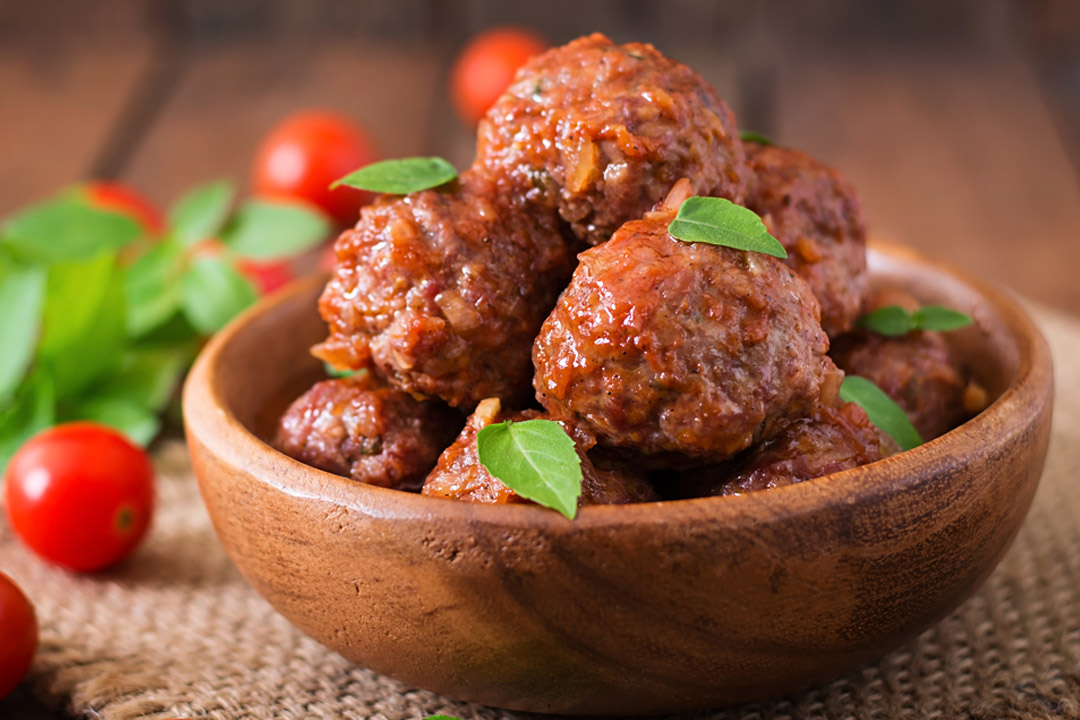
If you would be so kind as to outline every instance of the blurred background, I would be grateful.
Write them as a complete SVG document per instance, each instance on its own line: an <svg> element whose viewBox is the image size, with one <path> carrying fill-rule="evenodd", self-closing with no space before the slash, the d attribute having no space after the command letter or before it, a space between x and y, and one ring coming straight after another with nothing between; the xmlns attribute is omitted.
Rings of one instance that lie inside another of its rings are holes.
<svg viewBox="0 0 1080 720"><path fill-rule="evenodd" d="M463 168L471 159L473 130L452 111L448 81L453 60L473 35L491 26L511 24L534 30L554 45L597 29L620 41L646 41L704 74L735 109L740 125L811 153L847 173L861 193L873 236L909 244L1043 302L1080 312L1080 182L1080 2L1070 0L923 0L786 2L782 0L550 0L514 3L491 0L106 0L81 2L0 0L0 216L82 178L115 178L131 184L162 205L198 182L223 176L245 184L255 148L270 126L291 111L311 107L338 110L355 119L373 140L381 157L438 153Z"/></svg>

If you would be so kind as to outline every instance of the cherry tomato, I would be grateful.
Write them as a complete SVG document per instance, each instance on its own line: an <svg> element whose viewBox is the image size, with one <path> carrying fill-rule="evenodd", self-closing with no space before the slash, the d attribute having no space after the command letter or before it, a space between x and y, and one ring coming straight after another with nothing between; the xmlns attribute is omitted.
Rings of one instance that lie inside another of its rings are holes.
<svg viewBox="0 0 1080 720"><path fill-rule="evenodd" d="M344 116L326 111L306 111L289 116L272 128L258 148L253 165L251 183L256 195L305 200L321 208L345 226L357 222L360 207L371 201L373 195L344 185L330 191L330 183L376 160L373 144L357 125Z"/></svg>
<svg viewBox="0 0 1080 720"><path fill-rule="evenodd" d="M27 597L8 576L0 571L0 644L0 699L8 695L25 676L31 664L38 642L38 627L33 607Z"/></svg>
<svg viewBox="0 0 1080 720"><path fill-rule="evenodd" d="M458 113L467 124L475 125L509 86L517 70L531 57L544 51L549 46L541 37L527 30L511 27L500 27L487 30L474 37L463 50L456 61L451 75L451 94Z"/></svg>
<svg viewBox="0 0 1080 720"><path fill-rule="evenodd" d="M163 215L150 201L137 191L130 187L120 183L101 181L92 181L85 185L90 203L98 208L128 215L137 222L147 235L154 236L163 234L166 224Z"/></svg>
<svg viewBox="0 0 1080 720"><path fill-rule="evenodd" d="M35 436L21 447L10 460L6 476L5 505L10 523L16 535L39 556L57 565L76 571L95 571L112 565L128 555L139 543L149 526L154 507L154 472L147 454L115 430L95 423L75 422L53 427Z"/></svg>

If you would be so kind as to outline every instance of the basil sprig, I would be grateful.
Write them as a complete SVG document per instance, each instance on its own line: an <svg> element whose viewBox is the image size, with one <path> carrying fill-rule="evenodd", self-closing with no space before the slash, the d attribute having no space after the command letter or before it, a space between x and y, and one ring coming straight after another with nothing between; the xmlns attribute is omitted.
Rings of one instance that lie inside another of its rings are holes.
<svg viewBox="0 0 1080 720"><path fill-rule="evenodd" d="M440 157L411 157L373 163L357 170L331 184L331 189L344 185L358 189L391 194L404 195L440 186L456 178L458 173L451 163Z"/></svg>
<svg viewBox="0 0 1080 720"><path fill-rule="evenodd" d="M902 450L909 450L922 444L923 440L903 409L873 382L863 377L850 375L843 380L839 393L842 400L855 403L864 410L872 423L892 438Z"/></svg>
<svg viewBox="0 0 1080 720"><path fill-rule="evenodd" d="M671 236L687 242L699 242L766 254L780 258L786 258L787 254L780 242L770 234L759 216L752 211L723 198L694 196L686 199L680 206L675 219L669 224L668 231Z"/></svg>
<svg viewBox="0 0 1080 720"><path fill-rule="evenodd" d="M159 431L161 415L175 399L175 388L201 343L257 298L257 290L240 269L243 262L288 257L325 239L330 229L323 217L297 204L245 201L231 214L235 193L230 183L221 181L196 188L171 207L168 230L158 237L149 237L127 216L95 207L85 190L76 187L9 217L0 226L0 471L17 448L34 433L60 421L89 420L106 423L145 445Z"/></svg>
<svg viewBox="0 0 1080 720"><path fill-rule="evenodd" d="M901 336L918 330L941 331L953 331L970 325L974 322L971 317L961 312L942 306L927 306L910 313L900 306L890 305L878 309L860 318L858 324L879 334L890 337Z"/></svg>
<svg viewBox="0 0 1080 720"><path fill-rule="evenodd" d="M581 459L577 452L575 444L559 423L549 420L536 419L518 422L508 421L483 427L476 436L479 460L489 473L518 494L543 506L556 510L572 520L576 515L578 499L582 489Z"/></svg>

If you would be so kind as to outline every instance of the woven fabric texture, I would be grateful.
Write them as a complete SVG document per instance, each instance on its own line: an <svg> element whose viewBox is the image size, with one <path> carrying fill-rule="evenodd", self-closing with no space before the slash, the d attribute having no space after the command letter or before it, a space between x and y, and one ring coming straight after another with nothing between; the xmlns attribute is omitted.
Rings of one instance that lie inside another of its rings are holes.
<svg viewBox="0 0 1080 720"><path fill-rule="evenodd" d="M158 450L160 513L143 548L118 569L102 575L76 577L38 562L12 538L9 528L0 520L0 567L20 583L35 602L41 623L41 645L29 681L36 696L78 715L113 720L137 718L211 717L223 719L376 718L394 720L444 713L466 718L512 718L520 714L451 701L354 666L294 629L244 582L217 542L199 498L183 444L174 441ZM687 717L732 720L843 718L1080 718L1080 452L1080 321L1049 311L1034 311L1054 350L1057 387L1053 434L1046 468L1035 503L1012 549L986 584L951 616L878 663L801 694Z"/></svg>

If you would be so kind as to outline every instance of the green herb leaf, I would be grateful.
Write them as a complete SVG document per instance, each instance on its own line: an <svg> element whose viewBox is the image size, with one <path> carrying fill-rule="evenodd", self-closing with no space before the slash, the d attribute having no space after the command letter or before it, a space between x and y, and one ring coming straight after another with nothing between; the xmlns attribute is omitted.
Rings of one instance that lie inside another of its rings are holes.
<svg viewBox="0 0 1080 720"><path fill-rule="evenodd" d="M443 715L430 715L422 720L460 720L462 719L455 716Z"/></svg>
<svg viewBox="0 0 1080 720"><path fill-rule="evenodd" d="M940 306L927 306L911 313L896 304L880 308L860 318L858 324L879 334L891 337L900 336L917 330L950 331L970 325L973 321L971 317L961 312Z"/></svg>
<svg viewBox="0 0 1080 720"><path fill-rule="evenodd" d="M45 296L46 274L43 267L21 266L0 256L0 350L0 408L5 404L21 381L33 357L40 327L40 318Z"/></svg>
<svg viewBox="0 0 1080 720"><path fill-rule="evenodd" d="M913 314L916 327L923 330L942 331L953 331L970 325L974 322L971 317L961 312L942 306L925 306Z"/></svg>
<svg viewBox="0 0 1080 720"><path fill-rule="evenodd" d="M50 378L43 371L35 370L24 381L16 391L13 402L0 407L0 468L1 478L10 458L26 440L55 422L55 395Z"/></svg>
<svg viewBox="0 0 1080 720"><path fill-rule="evenodd" d="M181 305L181 311L174 314L165 322L136 340L140 346L157 348L178 346L198 348L203 338L184 313Z"/></svg>
<svg viewBox="0 0 1080 720"><path fill-rule="evenodd" d="M344 369L340 369L336 368L330 364L323 362L324 369L328 377L337 379L353 377L367 372L367 368L362 368L358 370Z"/></svg>
<svg viewBox="0 0 1080 720"><path fill-rule="evenodd" d="M903 307L892 305L880 308L860 318L858 324L879 334L891 337L900 336L906 334L914 329L914 319Z"/></svg>
<svg viewBox="0 0 1080 720"><path fill-rule="evenodd" d="M170 237L150 249L125 270L125 290L127 301L127 318L126 322L128 333L134 338L142 337L169 321L180 309L182 302L182 292L181 279L184 273L183 257L184 249L177 239Z"/></svg>
<svg viewBox="0 0 1080 720"><path fill-rule="evenodd" d="M842 400L855 403L863 409L872 423L892 438L902 450L909 450L922 444L923 440L905 412L885 393L870 380L857 376L847 376L842 383L839 394Z"/></svg>
<svg viewBox="0 0 1080 720"><path fill-rule="evenodd" d="M184 277L182 283L182 302L184 313L195 329L207 335L217 332L233 318L257 299L257 292L253 285L238 271L219 258L204 258L195 262Z"/></svg>
<svg viewBox="0 0 1080 720"><path fill-rule="evenodd" d="M147 408L141 403L125 398L103 397L90 397L66 409L59 422L80 421L88 421L100 423L111 427L127 435L134 443L144 446L148 445L159 432L161 424L155 412Z"/></svg>
<svg viewBox="0 0 1080 720"><path fill-rule="evenodd" d="M776 144L772 139L765 135L757 132L744 130L739 133L740 140L744 142L753 142L765 146L775 146Z"/></svg>
<svg viewBox="0 0 1080 720"><path fill-rule="evenodd" d="M575 518L582 479L581 461L574 442L558 422L537 419L518 422L507 421L482 428L477 435L478 456L481 463L492 475L518 494L543 506L554 509L571 519Z"/></svg>
<svg viewBox="0 0 1080 720"><path fill-rule="evenodd" d="M122 274L115 252L105 252L92 259L79 262L55 264L49 268L38 359L50 368L57 396L62 399L77 394L90 385L113 365L126 343L125 299Z"/></svg>
<svg viewBox="0 0 1080 720"><path fill-rule="evenodd" d="M116 250L138 238L142 233L136 222L127 216L91 208L79 194L70 193L32 207L7 221L0 244L20 259L48 264L89 259L104 251Z"/></svg>
<svg viewBox="0 0 1080 720"><path fill-rule="evenodd" d="M138 405L155 412L162 410L172 399L182 373L195 354L193 345L167 348L141 348L130 350L120 357L113 368L94 388L93 396Z"/></svg>
<svg viewBox="0 0 1080 720"><path fill-rule="evenodd" d="M780 258L786 258L787 254L780 242L770 234L757 214L728 200L720 198L693 196L685 200L680 207L676 217L669 225L668 232L674 237L687 242L700 242L767 254Z"/></svg>
<svg viewBox="0 0 1080 720"><path fill-rule="evenodd" d="M169 213L169 224L175 237L184 247L190 247L203 240L215 238L225 223L235 194L232 184L225 179L198 186L186 194L174 204Z"/></svg>
<svg viewBox="0 0 1080 720"><path fill-rule="evenodd" d="M242 205L223 233L221 239L233 252L242 257L260 260L270 260L288 257L315 246L324 240L330 232L330 226L323 216L297 203L257 201L249 201Z"/></svg>
<svg viewBox="0 0 1080 720"><path fill-rule="evenodd" d="M383 161L370 164L332 183L331 189L342 185L370 191L403 195L437 187L457 177L457 171L449 162L439 157L411 157L400 159Z"/></svg>

